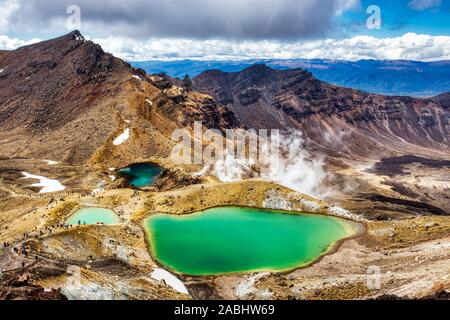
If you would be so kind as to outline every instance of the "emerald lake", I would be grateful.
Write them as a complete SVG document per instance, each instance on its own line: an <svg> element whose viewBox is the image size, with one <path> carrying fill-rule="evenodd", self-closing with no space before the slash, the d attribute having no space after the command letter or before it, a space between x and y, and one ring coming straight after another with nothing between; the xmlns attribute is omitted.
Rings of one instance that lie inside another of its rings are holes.
<svg viewBox="0 0 450 320"><path fill-rule="evenodd" d="M221 207L207 210L194 214L183 216L160 214L149 217L144 223L148 238L150 249L157 260L163 265L178 273L190 275L211 275L260 271L271 271L278 272L292 270L306 265L314 261L331 250L338 241L357 234L359 230L357 224L337 218L328 216L305 214L295 214L277 211L256 209L240 207Z"/></svg>
<svg viewBox="0 0 450 320"><path fill-rule="evenodd" d="M87 225L100 223L108 225L117 224L121 222L119 218L114 211L108 209L92 207L87 208L82 208L75 212L72 216L67 219L66 224L71 225L82 225L87 224Z"/></svg>
<svg viewBox="0 0 450 320"><path fill-rule="evenodd" d="M116 171L119 175L127 179L132 186L139 188L151 186L155 183L156 179L162 172L162 168L154 164L146 163L141 163L137 164L134 164Z"/></svg>

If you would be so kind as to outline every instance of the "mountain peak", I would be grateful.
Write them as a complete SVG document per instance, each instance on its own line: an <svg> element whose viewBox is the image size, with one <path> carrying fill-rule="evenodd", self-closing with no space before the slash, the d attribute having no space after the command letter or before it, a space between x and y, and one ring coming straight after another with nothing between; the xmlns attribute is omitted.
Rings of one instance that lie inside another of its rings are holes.
<svg viewBox="0 0 450 320"><path fill-rule="evenodd" d="M246 79L255 83L263 83L275 81L279 78L297 78L298 80L305 81L307 80L316 82L318 80L309 72L304 69L300 68L293 69L283 70L274 69L263 63L259 63L251 66L239 72L235 73L240 77Z"/></svg>
<svg viewBox="0 0 450 320"><path fill-rule="evenodd" d="M264 63L256 63L245 69L243 70L250 70L261 71L274 70Z"/></svg>
<svg viewBox="0 0 450 320"><path fill-rule="evenodd" d="M258 63L244 69L241 73L246 74L250 74L259 76L263 76L266 74L271 73L276 71L265 64L263 63Z"/></svg>
<svg viewBox="0 0 450 320"><path fill-rule="evenodd" d="M80 40L85 40L84 36L83 36L79 30L75 30L71 32L67 35L70 36L72 36L75 40L79 41Z"/></svg>
<svg viewBox="0 0 450 320"><path fill-rule="evenodd" d="M60 47L69 46L73 44L71 43L76 41L78 42L89 43L93 45L96 45L90 41L87 41L81 33L80 31L76 30L75 30L71 32L53 39L52 39L38 43L27 46L29 48L42 48L50 46L54 46L54 47L59 49Z"/></svg>
<svg viewBox="0 0 450 320"><path fill-rule="evenodd" d="M11 103L0 112L0 125L7 122L12 128L20 122L30 129L41 129L56 128L72 120L79 111L84 99L97 100L91 92L92 88L96 86L97 96L101 90L132 73L132 68L126 63L103 51L100 45L84 39L80 32L76 30L57 38L23 47L6 53L1 57L0 68L7 66L7 70L0 75L0 100L8 98ZM19 98L22 94L26 94L28 98L28 103L22 107ZM15 110L15 118L9 116L9 110ZM78 92L67 97L67 93L73 91L76 87Z"/></svg>

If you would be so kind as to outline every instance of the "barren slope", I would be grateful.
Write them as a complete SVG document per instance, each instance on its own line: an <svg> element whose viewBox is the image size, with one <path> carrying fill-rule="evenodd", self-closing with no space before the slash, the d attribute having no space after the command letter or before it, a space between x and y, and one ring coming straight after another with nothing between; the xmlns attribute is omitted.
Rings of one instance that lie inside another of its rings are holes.
<svg viewBox="0 0 450 320"><path fill-rule="evenodd" d="M214 102L211 97L195 92L189 92L160 82L158 77L148 77L143 71L134 69L127 63L104 52L100 46L84 39L79 32L76 31L62 37L25 47L0 55L0 101L0 149L3 157L51 158L75 164L81 164L91 160L95 163L107 164L109 160L114 158L116 162L126 158L128 162L151 156L167 156L171 146L170 135L175 128L189 127L194 120L202 120L206 126L217 128L232 127L238 123L228 110ZM130 129L130 139L119 146L113 146L112 141L126 129Z"/></svg>

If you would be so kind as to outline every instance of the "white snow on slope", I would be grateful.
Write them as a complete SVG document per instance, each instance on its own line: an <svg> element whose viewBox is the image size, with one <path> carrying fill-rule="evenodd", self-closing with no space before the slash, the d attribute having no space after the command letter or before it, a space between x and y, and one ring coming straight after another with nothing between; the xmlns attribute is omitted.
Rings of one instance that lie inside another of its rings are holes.
<svg viewBox="0 0 450 320"><path fill-rule="evenodd" d="M139 76L135 75L132 76L137 79L142 81L142 80Z"/></svg>
<svg viewBox="0 0 450 320"><path fill-rule="evenodd" d="M75 38L76 41L81 41L85 42L86 41L84 37L82 36L80 36L76 35Z"/></svg>
<svg viewBox="0 0 450 320"><path fill-rule="evenodd" d="M130 130L129 128L127 129L113 141L113 143L116 147L117 146L122 144L129 139Z"/></svg>
<svg viewBox="0 0 450 320"><path fill-rule="evenodd" d="M49 165L55 165L59 163L56 161L48 160L44 160L44 162L45 162Z"/></svg>
<svg viewBox="0 0 450 320"><path fill-rule="evenodd" d="M26 172L22 172L23 178L21 179L35 179L41 181L38 183L33 184L30 186L35 187L40 187L42 188L39 193L48 193L60 191L64 190L65 188L58 180L50 179L41 176L30 174Z"/></svg>
<svg viewBox="0 0 450 320"><path fill-rule="evenodd" d="M153 106L153 102L151 100L147 99L146 98L146 102L150 104L152 106Z"/></svg>
<svg viewBox="0 0 450 320"><path fill-rule="evenodd" d="M173 275L165 270L160 268L155 268L151 275L151 277L154 279L158 281L164 281L167 285L171 287L178 292L185 294L189 294L186 288L183 283L177 278Z"/></svg>

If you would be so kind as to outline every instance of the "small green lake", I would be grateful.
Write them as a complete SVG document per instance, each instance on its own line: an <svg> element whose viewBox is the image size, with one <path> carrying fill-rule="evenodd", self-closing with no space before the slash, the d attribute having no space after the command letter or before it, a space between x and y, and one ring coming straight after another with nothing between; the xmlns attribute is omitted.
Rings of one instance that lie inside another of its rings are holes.
<svg viewBox="0 0 450 320"><path fill-rule="evenodd" d="M196 214L181 216L159 214L149 217L144 223L152 253L161 264L181 274L194 275L210 275L262 271L287 271L301 267L314 261L335 247L338 241L357 234L358 228L356 224L348 221L333 217L319 215L301 214L289 214L285 212L238 207L221 207L206 210Z"/></svg>
<svg viewBox="0 0 450 320"><path fill-rule="evenodd" d="M162 168L154 164L146 163L141 163L137 164L134 164L116 171L119 175L127 179L132 186L139 188L151 186L155 183L156 179L162 172Z"/></svg>
<svg viewBox="0 0 450 320"><path fill-rule="evenodd" d="M67 219L66 224L71 225L84 225L84 224L88 225L100 223L107 225L111 225L121 223L119 218L114 211L108 209L100 208L90 207L88 208L82 208L75 212L72 216Z"/></svg>

